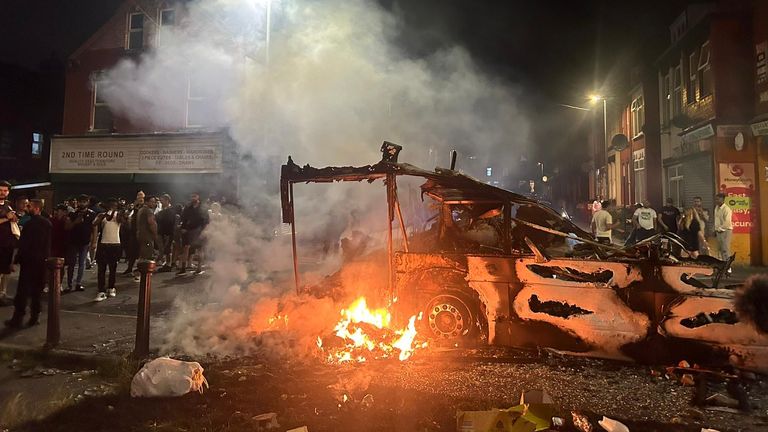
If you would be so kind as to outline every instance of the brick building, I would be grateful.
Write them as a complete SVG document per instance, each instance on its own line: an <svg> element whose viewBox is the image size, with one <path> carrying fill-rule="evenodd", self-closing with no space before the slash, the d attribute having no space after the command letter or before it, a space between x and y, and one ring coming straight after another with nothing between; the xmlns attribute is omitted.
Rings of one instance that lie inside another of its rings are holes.
<svg viewBox="0 0 768 432"><path fill-rule="evenodd" d="M658 68L661 151L665 197L671 197L677 206L688 207L695 196L702 197L705 208L713 209L716 192L725 192L734 197L728 202L734 209L735 226L732 249L737 253L737 262L747 263L760 261L759 226L752 222L759 208L754 185L754 163L757 152L748 125L753 110L752 96L753 68L749 9L699 4L687 8L670 27L671 44L656 62ZM750 183L744 191L740 184L743 181ZM711 236L711 222L706 229Z"/></svg>
<svg viewBox="0 0 768 432"><path fill-rule="evenodd" d="M757 188L757 200L751 207L762 210L752 220L758 222L760 230L757 235L761 238L760 245L762 253L762 265L768 265L768 227L768 211L765 203L768 203L768 57L768 3L756 0L753 14L754 74L754 116L750 123L757 154L757 166L755 174L755 181Z"/></svg>
<svg viewBox="0 0 768 432"><path fill-rule="evenodd" d="M108 195L131 197L138 190L184 196L194 190L202 193L236 195L236 157L233 143L223 125L205 112L208 96L196 83L192 73L185 71L178 76L169 77L163 103L171 108L161 119L135 112L129 116L112 109L104 96L106 89L117 84L109 81L108 71L124 59L132 59L137 62L147 61L141 56L157 48L175 27L184 25L185 5L184 1L128 0L123 3L106 23L69 57L66 71L63 133L52 139L50 165L51 180L56 183L56 199L79 193L90 193L102 198Z"/></svg>

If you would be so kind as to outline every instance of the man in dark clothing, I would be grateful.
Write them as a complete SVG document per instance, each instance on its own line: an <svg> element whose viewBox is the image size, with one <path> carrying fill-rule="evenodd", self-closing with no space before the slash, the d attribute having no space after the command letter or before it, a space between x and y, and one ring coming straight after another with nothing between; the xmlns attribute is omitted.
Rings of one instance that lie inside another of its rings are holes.
<svg viewBox="0 0 768 432"><path fill-rule="evenodd" d="M93 222L96 214L88 207L90 201L90 197L86 195L79 195L77 202L78 209L74 212L70 213L66 226L70 234L68 252L71 264L67 270L67 287L64 291L68 292L72 290L73 286L74 265L77 264L78 268L75 287L76 291L83 291L82 280L93 232Z"/></svg>
<svg viewBox="0 0 768 432"><path fill-rule="evenodd" d="M145 205L139 210L137 218L137 238L139 245L139 258L143 260L153 260L155 245L157 238L157 225L154 213L157 206L157 198L153 196L146 198Z"/></svg>
<svg viewBox="0 0 768 432"><path fill-rule="evenodd" d="M139 191L134 202L133 208L127 217L128 229L127 237L128 236L126 255L127 269L121 274L128 275L134 275L134 281L139 283L140 279L137 273L135 275L133 267L139 256L139 245L137 237L137 220L139 211L144 204L145 196L144 191Z"/></svg>
<svg viewBox="0 0 768 432"><path fill-rule="evenodd" d="M68 206L64 204L61 204L57 206L53 216L51 219L52 226L51 243L51 256L56 257L65 258L65 266L70 267L74 264L66 259L71 258L67 252L69 244L69 232L66 228L69 213ZM62 282L63 280L64 272L62 270L61 274Z"/></svg>
<svg viewBox="0 0 768 432"><path fill-rule="evenodd" d="M19 250L15 261L20 265L20 274L16 294L14 300L14 312L12 318L5 322L6 326L14 328L21 327L28 301L31 300L29 326L37 325L41 307L40 299L45 283L45 262L50 254L51 234L52 226L50 221L40 215L43 205L42 200L34 199L30 201L30 217L21 234L19 241Z"/></svg>
<svg viewBox="0 0 768 432"><path fill-rule="evenodd" d="M666 205L661 210L658 215L658 221L664 232L669 232L677 235L679 221L681 216L679 209L673 205L673 198L666 198Z"/></svg>
<svg viewBox="0 0 768 432"><path fill-rule="evenodd" d="M172 268L172 249L175 225L177 215L176 210L171 201L171 196L167 194L161 195L162 210L157 214L156 218L158 231L160 254L164 262L159 272L169 272Z"/></svg>
<svg viewBox="0 0 768 432"><path fill-rule="evenodd" d="M200 197L198 193L192 193L190 203L183 210L181 216L181 228L182 244L184 248L181 268L176 275L182 275L186 273L186 266L189 261L190 254L197 252L198 264L196 274L202 273L202 255L200 250L201 244L201 233L209 221L208 211L203 207L200 201Z"/></svg>
<svg viewBox="0 0 768 432"><path fill-rule="evenodd" d="M7 199L12 185L8 182L4 180L0 182L0 306L11 306L12 300L7 296L6 291L7 284L11 271L14 250L18 239L14 234L11 225L19 220Z"/></svg>

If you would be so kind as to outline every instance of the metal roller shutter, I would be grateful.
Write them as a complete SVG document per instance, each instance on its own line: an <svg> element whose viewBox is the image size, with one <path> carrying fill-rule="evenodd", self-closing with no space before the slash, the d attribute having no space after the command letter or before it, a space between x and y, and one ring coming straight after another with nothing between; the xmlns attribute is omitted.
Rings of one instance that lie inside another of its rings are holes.
<svg viewBox="0 0 768 432"><path fill-rule="evenodd" d="M685 207L690 207L694 197L698 196L702 197L703 207L709 211L711 219L714 206L715 183L714 179L712 157L710 152L702 153L682 162L682 201ZM711 230L711 222L707 226L708 235Z"/></svg>

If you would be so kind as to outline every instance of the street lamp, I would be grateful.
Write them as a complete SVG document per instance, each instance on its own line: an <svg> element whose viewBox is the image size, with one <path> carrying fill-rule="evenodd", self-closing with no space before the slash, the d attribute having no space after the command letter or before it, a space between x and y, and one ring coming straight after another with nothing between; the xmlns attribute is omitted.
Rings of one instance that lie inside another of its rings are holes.
<svg viewBox="0 0 768 432"><path fill-rule="evenodd" d="M596 94L591 94L593 95L588 96L592 103L596 103L602 100L603 107L604 139L604 148L607 148L607 97Z"/></svg>

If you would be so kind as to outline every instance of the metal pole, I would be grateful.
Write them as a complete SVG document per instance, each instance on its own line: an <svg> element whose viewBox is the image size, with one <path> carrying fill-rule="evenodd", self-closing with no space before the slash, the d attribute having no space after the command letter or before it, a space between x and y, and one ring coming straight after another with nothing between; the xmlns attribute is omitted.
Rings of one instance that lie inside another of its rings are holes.
<svg viewBox="0 0 768 432"><path fill-rule="evenodd" d="M151 282L152 274L156 268L156 263L150 260L146 261L143 260L136 264L141 276L137 317L137 321L135 345L133 356L137 358L143 358L149 355L150 319L151 289Z"/></svg>
<svg viewBox="0 0 768 432"><path fill-rule="evenodd" d="M603 101L604 133L604 147L603 152L607 151L608 144L607 133L607 98L603 97Z"/></svg>
<svg viewBox="0 0 768 432"><path fill-rule="evenodd" d="M394 202L398 217L400 228L402 232L404 250L407 254L409 251L408 237L405 224L404 223L404 219L402 214L401 207L398 198L396 194Z"/></svg>
<svg viewBox="0 0 768 432"><path fill-rule="evenodd" d="M289 183L290 221L291 228L292 248L293 260L294 276L297 295L300 291L300 284L298 266L297 245L296 241L295 218L294 196L293 191L293 183Z"/></svg>
<svg viewBox="0 0 768 432"><path fill-rule="evenodd" d="M395 174L387 173L386 178L387 206L388 207L387 222L388 222L387 237L388 267L388 294L390 298L388 300L392 301L392 295L394 291L394 282L393 278L394 270L394 258L392 224L394 217L394 192Z"/></svg>
<svg viewBox="0 0 768 432"><path fill-rule="evenodd" d="M52 348L58 345L60 341L60 282L61 284L60 273L64 263L64 258L52 257L46 260L47 267L49 272L48 311L47 330L45 348Z"/></svg>

